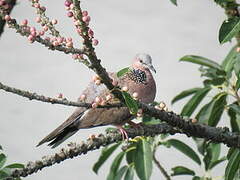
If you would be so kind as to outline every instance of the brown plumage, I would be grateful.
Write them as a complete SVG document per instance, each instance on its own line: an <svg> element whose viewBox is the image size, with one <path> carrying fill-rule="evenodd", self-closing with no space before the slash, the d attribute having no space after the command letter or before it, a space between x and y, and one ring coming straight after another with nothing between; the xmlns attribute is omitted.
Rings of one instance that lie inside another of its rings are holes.
<svg viewBox="0 0 240 180"><path fill-rule="evenodd" d="M38 146L46 142L50 142L48 145L52 146L52 148L56 147L69 137L76 133L79 129L90 128L99 126L110 125L114 125L120 127L128 121L134 118L130 113L127 107L113 108L93 108L87 109L83 107L78 107L68 119L62 124L58 127L42 140L39 142ZM155 82L151 73L149 69L155 71L151 63L151 57L146 54L138 54L134 59L132 66L129 68L132 69L121 78L117 78L115 73L109 73L109 76L121 87L127 86L131 95L135 92L138 93L139 100L145 103L150 103L154 100L156 92L156 87ZM106 96L110 94L109 90L102 84L97 86L94 82L90 82L86 89L84 90L82 94L86 95L85 102L89 103L93 103L97 97L105 98ZM116 99L112 99L109 103L112 103L117 101ZM80 99L77 100L80 101Z"/></svg>

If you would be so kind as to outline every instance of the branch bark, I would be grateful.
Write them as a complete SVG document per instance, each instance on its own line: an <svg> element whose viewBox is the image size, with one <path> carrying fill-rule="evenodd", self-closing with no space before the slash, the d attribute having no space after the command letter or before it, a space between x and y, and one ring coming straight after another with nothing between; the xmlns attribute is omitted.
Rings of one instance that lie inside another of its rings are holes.
<svg viewBox="0 0 240 180"><path fill-rule="evenodd" d="M8 9L5 10L8 12L9 15L13 9L14 8L16 4L16 0L7 0L6 2L5 0L5 5L2 6L4 6ZM6 22L5 20L0 18L0 38L1 36L4 31L4 29Z"/></svg>
<svg viewBox="0 0 240 180"><path fill-rule="evenodd" d="M23 169L17 169L13 171L11 176L15 178L18 177L25 177L41 170L46 167L51 166L57 163L60 163L67 159L70 159L77 156L81 155L86 154L90 151L92 151L116 142L118 142L122 140L122 136L118 130L115 130L117 131L107 133L106 135L100 134L96 136L93 136L85 141L87 142L82 142L79 144L74 143L70 143L68 148L64 148L60 150L61 151L53 155L41 157L43 158L34 162L28 162ZM163 124L153 125L143 125L142 128L138 129L131 128L126 130L130 138L133 138L137 136L154 136L158 134L164 134L168 133L172 134L181 133L181 131L177 130L166 123L161 123Z"/></svg>
<svg viewBox="0 0 240 180"><path fill-rule="evenodd" d="M5 85L0 82L0 91L2 88L2 90L27 98L30 100L35 100L48 103L55 104L59 104L69 106L82 107L91 108L92 106L92 104L91 103L79 102L70 101L66 99L58 99L50 97L47 97L43 95L39 95L36 93L34 93L16 88ZM115 103L117 104L112 104L101 106L99 104L98 108L104 108L121 107L125 105L121 103Z"/></svg>

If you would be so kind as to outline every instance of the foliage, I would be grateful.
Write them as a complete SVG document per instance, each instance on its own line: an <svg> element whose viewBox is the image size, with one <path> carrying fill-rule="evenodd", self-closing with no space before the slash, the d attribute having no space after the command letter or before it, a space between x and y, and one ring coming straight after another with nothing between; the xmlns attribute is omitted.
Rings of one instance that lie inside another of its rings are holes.
<svg viewBox="0 0 240 180"><path fill-rule="evenodd" d="M195 149L186 143L174 138L170 138L168 134L152 137L137 137L128 141L127 143L119 142L103 149L99 158L93 167L93 171L97 174L100 169L113 153L115 156L111 164L109 172L107 176L107 180L131 180L136 176L141 180L148 180L151 178L154 162L168 180L172 176L181 176L185 175L189 176L194 180L206 179L211 180L216 178L211 175L211 171L223 162L226 162L225 171L220 174L225 180L234 180L239 179L240 169L240 150L235 148L229 148L227 155L223 155L221 144L215 144L207 140L196 138L191 138L196 145ZM220 45L237 39L237 44L233 46L225 58L219 64L214 60L198 55L186 55L179 59L182 62L192 63L199 66L199 71L203 80L202 85L184 90L178 94L173 98L171 103L174 104L186 98L190 98L183 106L180 115L187 118L193 118L200 124L205 124L214 127L218 125L220 121L229 121L231 132L240 134L240 97L239 93L240 85L240 15L238 9L239 4L234 0L213 0L226 11L227 18L219 27L218 38ZM80 28L78 32L84 38L84 50L86 50L83 54L87 56L89 60L83 58L81 50L73 49L75 53L80 53L74 58L79 60L97 73L101 72L101 68L97 69L98 60L91 44L98 44L96 39L92 39L93 35L88 27L90 18L83 17L81 12L79 19L75 21L76 27ZM156 156L156 151L158 147L165 148L173 148L184 155L190 160L195 163L198 168L203 168L204 174L199 174L193 169L181 165L181 162L177 165L171 168L172 174L169 176L167 172L161 165ZM8 157L2 151L2 146L0 146L0 180L8 178L14 169L25 167L21 164L16 163L5 165ZM137 101L127 92L121 90L121 94L124 99L126 105L134 116L138 113L139 105ZM66 53L73 53L68 49L58 44L53 45L49 45L39 37L29 38L29 33L21 32L18 28L18 32L28 37L31 42L38 41L53 50L59 48ZM54 21L50 23L44 12L44 8L40 8L33 0L32 3L38 8L38 12L46 22L53 35L58 37L59 33L54 27ZM139 119L145 124L157 124L162 123L161 120L145 115ZM6 14L0 13L0 17L10 23L14 28L15 22ZM117 74L117 77L122 77L125 73L129 72L129 67L120 70ZM80 1L74 1L74 5L73 12L76 13L82 9L76 7ZM228 116L227 120L222 118L225 112ZM177 7L177 0L170 0ZM73 2L69 0L64 3L69 5ZM155 103L162 111L165 108L160 108L160 103ZM70 12L67 16L72 17L74 13ZM0 9L2 13L6 10ZM107 81L107 78L100 80Z"/></svg>
<svg viewBox="0 0 240 180"><path fill-rule="evenodd" d="M171 103L173 104L183 99L191 96L191 97L182 108L181 115L185 117L194 117L199 123L203 123L212 126L216 127L219 122L223 120L222 116L224 112L228 114L231 131L239 133L240 131L240 98L238 92L240 85L240 47L238 47L239 41L236 46L234 46L220 64L213 60L197 55L186 55L179 59L182 62L189 62L200 66L199 71L203 80L202 82L202 86L191 88L183 91L175 96ZM240 154L238 149L229 149L228 156L221 156L221 145L212 143L203 139L193 138L193 141L196 143L198 154L194 149L178 139L168 138L168 136L160 136L152 138L136 138L130 141L126 148L116 157L126 155L126 161L128 165L123 166L118 171L114 170L113 172L121 174L121 177L129 172L127 169L131 168L131 174L136 173L140 179L149 179L150 177L152 165L152 157L157 147L162 146L169 148L174 148L188 157L200 167L203 164L205 175L198 175L193 169L180 165L173 167L172 170L171 176L187 175L192 177L193 180L208 179L215 179L209 173L210 171L223 162L227 161L225 172L219 172L225 180L229 180L238 179L240 160ZM235 37L240 37L240 19L228 13L228 19L223 21L223 22L219 29L219 42L222 44L231 41ZM235 0L215 0L215 2L227 11L235 8ZM145 115L142 118L143 123L150 124L162 123L161 121ZM127 72L127 68L120 71L121 75ZM177 6L177 1L170 1ZM112 166L119 161L113 161Z"/></svg>
<svg viewBox="0 0 240 180"><path fill-rule="evenodd" d="M7 160L7 156L3 153L1 152L2 148L0 145L0 153L1 151L0 156L0 180L3 180L9 177L10 177L11 174L14 169L20 168L24 168L24 165L23 164L15 163L7 165L5 165ZM15 178L16 180L20 180L20 178Z"/></svg>

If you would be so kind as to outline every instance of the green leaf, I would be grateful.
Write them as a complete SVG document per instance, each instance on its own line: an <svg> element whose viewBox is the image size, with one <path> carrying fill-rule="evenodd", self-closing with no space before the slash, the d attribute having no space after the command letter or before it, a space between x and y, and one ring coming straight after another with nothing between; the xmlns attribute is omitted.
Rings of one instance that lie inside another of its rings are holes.
<svg viewBox="0 0 240 180"><path fill-rule="evenodd" d="M206 154L204 156L203 160L205 165L205 169L206 171L212 168L211 167L211 166L214 161L218 160L220 154L221 148L220 144L216 144L210 143L206 148Z"/></svg>
<svg viewBox="0 0 240 180"><path fill-rule="evenodd" d="M134 162L135 167L137 175L138 175L139 179L144 180L149 180L152 172L152 159L153 153L152 155L151 145L144 139L140 139L138 142L137 146L136 151Z"/></svg>
<svg viewBox="0 0 240 180"><path fill-rule="evenodd" d="M114 180L121 180L124 174L128 169L128 166L124 165L126 166L121 167L118 172L117 172L115 177Z"/></svg>
<svg viewBox="0 0 240 180"><path fill-rule="evenodd" d="M240 86L240 78L239 76L236 82L236 85L235 86L236 90L239 90Z"/></svg>
<svg viewBox="0 0 240 180"><path fill-rule="evenodd" d="M117 72L117 76L118 78L124 75L128 72L129 72L130 68L129 70L129 67L125 67L127 68L124 68Z"/></svg>
<svg viewBox="0 0 240 180"><path fill-rule="evenodd" d="M133 180L134 174L134 170L133 166L129 166L124 178L124 180Z"/></svg>
<svg viewBox="0 0 240 180"><path fill-rule="evenodd" d="M129 93L122 91L122 94L124 98L126 104L132 114L136 114L138 111L138 105L136 101L136 100L133 99Z"/></svg>
<svg viewBox="0 0 240 180"><path fill-rule="evenodd" d="M231 128L233 132L240 132L240 107L236 104L234 104L237 103L236 101L235 103L230 105L229 104L228 114L230 118L230 120Z"/></svg>
<svg viewBox="0 0 240 180"><path fill-rule="evenodd" d="M125 152L123 151L121 152L116 156L111 165L109 175L108 173L107 180L114 180L116 176L118 169L123 158L125 154Z"/></svg>
<svg viewBox="0 0 240 180"><path fill-rule="evenodd" d="M220 28L219 33L219 42L222 44L229 41L239 32L240 28L240 18L236 17L232 18L231 18L226 21L224 21Z"/></svg>
<svg viewBox="0 0 240 180"><path fill-rule="evenodd" d="M136 152L136 148L132 148L131 150L127 150L126 153L126 160L129 165L133 163L135 156Z"/></svg>
<svg viewBox="0 0 240 180"><path fill-rule="evenodd" d="M177 6L177 0L170 0L173 4Z"/></svg>
<svg viewBox="0 0 240 180"><path fill-rule="evenodd" d="M239 149L235 149L233 153L231 155L225 170L225 180L233 180L234 177L239 167L240 159L240 151Z"/></svg>
<svg viewBox="0 0 240 180"><path fill-rule="evenodd" d="M0 167L1 169L4 165L7 159L7 158L2 152L0 155Z"/></svg>
<svg viewBox="0 0 240 180"><path fill-rule="evenodd" d="M5 166L5 168L11 168L9 169L20 168L24 168L24 165L19 163L15 163Z"/></svg>
<svg viewBox="0 0 240 180"><path fill-rule="evenodd" d="M3 150L2 146L0 144L0 150Z"/></svg>
<svg viewBox="0 0 240 180"><path fill-rule="evenodd" d="M184 106L181 113L182 116L186 116L190 117L194 111L200 103L202 100L210 90L212 88L208 87L204 87L206 88L203 88L197 91L196 93Z"/></svg>
<svg viewBox="0 0 240 180"><path fill-rule="evenodd" d="M171 172L171 176L184 175L190 175L194 176L195 174L195 172L183 166L177 166L171 169L173 172L172 174Z"/></svg>
<svg viewBox="0 0 240 180"><path fill-rule="evenodd" d="M223 70L221 66L217 63L216 62L200 56L191 55L187 55L183 57L179 60L182 61L190 62L204 66L206 66L212 68L217 69L222 71Z"/></svg>
<svg viewBox="0 0 240 180"><path fill-rule="evenodd" d="M194 150L190 147L184 143L176 139L169 139L168 141L171 145L184 154L190 158L198 164L201 165L201 163L200 159Z"/></svg>
<svg viewBox="0 0 240 180"><path fill-rule="evenodd" d="M143 124L151 125L158 124L162 121L159 119L157 119L146 114L143 114L142 121L143 122L145 123Z"/></svg>
<svg viewBox="0 0 240 180"><path fill-rule="evenodd" d="M211 126L216 126L218 123L221 117L224 110L224 108L227 102L226 103L227 94L224 92L218 94L214 97L213 97L211 101L203 106L200 110L196 116L196 118L198 121L198 122L207 124Z"/></svg>
<svg viewBox="0 0 240 180"><path fill-rule="evenodd" d="M237 46L234 46L230 51L223 61L222 64L223 69L227 72L231 71L232 67L233 69L233 64L235 63L236 57L238 53L236 50Z"/></svg>
<svg viewBox="0 0 240 180"><path fill-rule="evenodd" d="M240 76L240 59L237 59L234 65L234 71L236 75L238 78L239 80Z"/></svg>
<svg viewBox="0 0 240 180"><path fill-rule="evenodd" d="M93 171L97 174L99 169L103 164L110 156L118 147L120 144L121 143L118 143L111 146L112 147L107 147L103 149L101 154L98 160L94 165L93 167Z"/></svg>
<svg viewBox="0 0 240 180"><path fill-rule="evenodd" d="M198 176L195 176L191 179L194 180L200 180L202 179Z"/></svg>
<svg viewBox="0 0 240 180"><path fill-rule="evenodd" d="M0 170L0 180L5 180L5 178L9 177L9 173L8 173L3 169L4 170Z"/></svg>
<svg viewBox="0 0 240 180"><path fill-rule="evenodd" d="M171 104L173 104L179 100L184 98L195 93L201 89L202 88L190 88L192 89L185 90L180 93L174 97L172 101L171 100Z"/></svg>
<svg viewBox="0 0 240 180"><path fill-rule="evenodd" d="M204 155L206 148L205 149L206 144L206 140L201 138L193 138L197 146L198 152L203 155Z"/></svg>
<svg viewBox="0 0 240 180"><path fill-rule="evenodd" d="M229 149L227 155L227 159L229 160L230 159L232 154L234 153L236 149L232 147L232 148Z"/></svg>
<svg viewBox="0 0 240 180"><path fill-rule="evenodd" d="M222 162L223 162L228 159L225 157L223 157L217 160L212 162L209 169L213 169L213 168Z"/></svg>
<svg viewBox="0 0 240 180"><path fill-rule="evenodd" d="M236 104L230 104L229 106L235 113L240 114L240 106Z"/></svg>

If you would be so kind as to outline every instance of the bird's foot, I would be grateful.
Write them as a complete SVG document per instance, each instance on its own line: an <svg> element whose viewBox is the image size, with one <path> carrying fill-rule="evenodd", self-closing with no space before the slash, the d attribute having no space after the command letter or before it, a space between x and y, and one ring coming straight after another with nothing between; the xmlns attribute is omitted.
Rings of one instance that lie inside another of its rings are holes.
<svg viewBox="0 0 240 180"><path fill-rule="evenodd" d="M128 140L129 139L128 135L125 129L121 126L117 126L117 127L121 134L124 141L125 139Z"/></svg>

